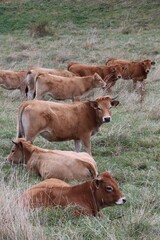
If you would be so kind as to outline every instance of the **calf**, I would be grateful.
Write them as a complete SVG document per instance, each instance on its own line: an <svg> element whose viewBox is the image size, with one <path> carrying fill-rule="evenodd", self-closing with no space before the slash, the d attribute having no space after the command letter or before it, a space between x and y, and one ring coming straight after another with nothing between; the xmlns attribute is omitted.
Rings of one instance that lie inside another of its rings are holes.
<svg viewBox="0 0 160 240"><path fill-rule="evenodd" d="M21 163L26 164L26 170L34 172L39 175L44 179L51 178L57 178L66 181L66 182L74 180L86 180L97 176L97 168L96 163L92 157L88 154L83 152L84 153L78 153L70 151L50 150L40 148L33 145L28 141L22 138L19 138L12 142L14 143L11 152L7 158L8 161L15 164L19 164Z"/></svg>
<svg viewBox="0 0 160 240"><path fill-rule="evenodd" d="M122 77L123 66L122 68L122 66L117 64L118 65L113 66L89 65L72 62L71 61L68 65L68 70L79 76L84 76L93 75L94 73L98 73L105 82L108 83L108 81L113 81L113 82ZM111 95L111 87L110 88L108 84L107 90Z"/></svg>
<svg viewBox="0 0 160 240"><path fill-rule="evenodd" d="M96 178L92 180L76 185L72 186L64 182L57 179L49 179L39 183L33 186L29 189L24 192L22 196L22 202L24 207L35 208L44 207L66 206L71 204L77 206L78 208L76 212L76 215L84 214L94 216L100 216L100 210L106 207L114 205L121 205L125 203L126 199L120 191L116 182L112 176L107 172L103 172Z"/></svg>
<svg viewBox="0 0 160 240"><path fill-rule="evenodd" d="M111 121L111 107L119 105L119 101L113 100L109 96L97 98L95 101L85 101L70 103L61 103L46 101L31 100L23 103L22 104L19 109L18 120L17 137L19 138L23 137L27 140L33 141L37 135L40 135L49 141L59 141L74 140L75 142L76 151L79 152L80 150L81 142L83 143L88 153L91 154L91 143L90 141L91 137L98 129L103 123Z"/></svg>
<svg viewBox="0 0 160 240"><path fill-rule="evenodd" d="M39 74L35 77L34 82L34 89L35 89L33 94L35 97L35 99L41 99L47 94L51 95L54 99L61 100L70 99L75 100L79 100L82 98L87 97L90 92L92 92L94 88L105 88L105 83L100 76L96 73L95 74L91 76L81 77L65 77L47 74L48 73L42 73L44 74ZM31 95L30 92L29 95Z"/></svg>
<svg viewBox="0 0 160 240"><path fill-rule="evenodd" d="M23 98L25 98L25 81L26 71L18 71L4 70L0 70L0 86L8 90L12 90L19 89Z"/></svg>
<svg viewBox="0 0 160 240"><path fill-rule="evenodd" d="M36 67L34 68L33 68L27 72L25 80L26 86L26 90L25 88L26 94L28 99L33 99L35 97L34 94L35 87L34 85L34 81L35 77L39 74L46 73L59 76L67 77L71 77L75 76L75 74L70 72L70 71L65 70L61 69L56 69L40 68Z"/></svg>
<svg viewBox="0 0 160 240"><path fill-rule="evenodd" d="M128 80L132 79L133 81L133 86L135 90L137 82L139 82L141 83L140 87L141 97L141 101L143 100L145 91L145 80L151 68L151 66L155 64L155 62L148 59L140 62L136 61L130 61L122 59L113 58L109 58L106 62L106 65L111 66L119 64L124 67L124 71L122 73L122 77L124 80ZM114 85L116 81L114 81L114 82L110 80L111 81L107 83L111 85L109 86L113 86Z"/></svg>

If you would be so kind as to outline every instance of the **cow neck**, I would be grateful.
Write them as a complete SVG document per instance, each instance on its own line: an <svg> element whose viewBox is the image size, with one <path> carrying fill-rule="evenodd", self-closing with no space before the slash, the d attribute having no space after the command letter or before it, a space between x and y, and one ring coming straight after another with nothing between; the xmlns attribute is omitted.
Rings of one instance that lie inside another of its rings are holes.
<svg viewBox="0 0 160 240"><path fill-rule="evenodd" d="M82 201L82 202L87 203L88 206L89 204L89 209L90 207L94 216L98 216L97 215L100 209L97 203L95 196L95 192L93 184L93 181L88 181L86 182L72 187L72 192L77 193L75 194L80 196L79 197ZM70 196L70 193L69 194Z"/></svg>
<svg viewBox="0 0 160 240"><path fill-rule="evenodd" d="M26 146L23 145L22 149L23 161L26 165L27 164L29 160L35 149L34 149L32 145L31 146L29 145L30 146L24 145Z"/></svg>

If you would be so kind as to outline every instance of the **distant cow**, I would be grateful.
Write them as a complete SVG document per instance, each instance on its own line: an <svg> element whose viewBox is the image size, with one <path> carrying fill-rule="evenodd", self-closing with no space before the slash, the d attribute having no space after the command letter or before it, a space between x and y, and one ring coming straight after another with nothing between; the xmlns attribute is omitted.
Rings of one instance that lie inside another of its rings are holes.
<svg viewBox="0 0 160 240"><path fill-rule="evenodd" d="M13 141L14 144L12 148L11 152L7 158L7 160L14 164L19 164L21 163L26 164L26 170L34 172L39 175L44 179L51 178L57 178L66 181L66 182L74 180L85 180L90 179L96 177L98 173L96 163L92 157L88 154L84 152L82 153L78 153L70 151L51 150L40 148L31 144L32 143L22 138L20 138Z"/></svg>
<svg viewBox="0 0 160 240"><path fill-rule="evenodd" d="M103 172L96 178L92 180L76 185L72 186L60 180L56 179L48 179L33 186L24 192L22 196L22 202L24 207L31 208L37 208L41 207L43 208L47 207L51 208L52 207L59 206L76 205L77 207L75 212L77 216L84 214L94 216L100 216L100 210L106 207L116 205L121 205L125 203L126 199L120 191L116 182L112 176L107 172Z"/></svg>
<svg viewBox="0 0 160 240"><path fill-rule="evenodd" d="M34 79L34 90L33 92L32 87L28 84L28 89L30 89L28 93L29 96L33 95L33 98L35 95L35 99L37 99L41 100L47 94L53 97L54 99L59 100L71 99L74 100L80 100L80 99L88 96L88 94L94 90L92 89L99 88L105 88L105 83L100 76L96 73L95 74L91 76L79 77L65 77L47 74L48 73L41 73L43 74L38 74ZM30 95L30 91L34 93L33 94L31 93Z"/></svg>
<svg viewBox="0 0 160 240"><path fill-rule="evenodd" d="M108 66L112 65L111 66L119 64L124 67L124 71L122 73L122 77L124 80L128 80L132 79L133 81L133 86L135 90L136 86L136 85L138 81L141 83L140 89L141 93L141 101L142 101L144 96L145 90L145 80L151 68L151 66L155 64L155 62L148 59L140 62L141 61L130 61L122 59L113 58L109 58L108 60L107 58L106 65ZM114 81L114 82L110 80L111 81L107 83L111 86L113 86L114 85L116 81Z"/></svg>
<svg viewBox="0 0 160 240"><path fill-rule="evenodd" d="M38 73L39 74L46 73L59 76L67 77L71 77L75 76L75 74L63 69L51 69L45 68L35 67L31 69L27 72L25 80L26 86L26 90L25 88L26 94L28 99L33 99L34 97L34 88L35 90L34 84L34 80Z"/></svg>
<svg viewBox="0 0 160 240"><path fill-rule="evenodd" d="M116 81L116 80L121 78L122 76L123 67L120 65L113 66L93 65L82 64L73 62L70 62L68 65L68 70L72 72L77 75L82 76L87 76L95 74L93 73L98 73L101 77L106 83L109 81ZM109 86L107 89L109 93L111 93L111 89Z"/></svg>
<svg viewBox="0 0 160 240"><path fill-rule="evenodd" d="M26 71L18 71L4 70L0 70L0 86L8 90L12 90L19 89L23 98L25 98L25 81Z"/></svg>
<svg viewBox="0 0 160 240"><path fill-rule="evenodd" d="M85 101L70 103L58 103L56 102L32 100L22 103L19 109L18 122L17 137L19 138L23 137L27 140L33 141L37 135L40 135L49 141L59 141L74 140L75 142L76 151L79 152L80 150L81 141L83 143L88 153L91 154L91 146L90 139L93 134L98 131L98 129L103 123L111 121L111 107L119 105L119 101L113 100L109 96L97 98L95 101Z"/></svg>

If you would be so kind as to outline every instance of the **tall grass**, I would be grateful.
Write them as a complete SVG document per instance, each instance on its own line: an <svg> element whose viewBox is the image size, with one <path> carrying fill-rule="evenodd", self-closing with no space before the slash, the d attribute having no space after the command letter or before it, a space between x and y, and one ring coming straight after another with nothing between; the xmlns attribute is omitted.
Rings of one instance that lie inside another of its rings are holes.
<svg viewBox="0 0 160 240"><path fill-rule="evenodd" d="M160 91L159 72L160 53L159 36L159 0L151 1L143 0L141 3L137 1L86 1L84 5L81 0L74 3L70 0L60 1L32 1L28 0L24 1L6 1L9 3L0 3L0 20L1 24L0 31L0 69L24 69L34 65L52 68L66 68L68 61L75 61L93 64L104 64L107 57L117 57L138 60L149 58L156 61L155 67L149 75L146 81L146 94L144 102L140 104L140 97L138 87L136 92L132 92L132 81L118 80L113 90L113 95L118 95L120 105L112 109L112 123L103 124L100 130L92 139L92 151L100 172L110 169L127 198L127 203L123 206L103 209L103 218L82 217L77 220L72 214L72 206L65 209L60 208L29 212L23 209L17 201L25 189L41 180L37 177L26 173L23 167L14 167L7 164L5 159L11 148L12 144L11 140L16 137L17 113L21 100L19 91L8 91L0 88L0 213L0 239L30 239L73 239L79 240L83 239L132 240L159 240L160 236L159 224L160 218L159 200L160 196L160 177L159 172L160 150L160 102L159 95ZM35 38L30 36L29 25L38 23L42 15L45 15L51 34ZM37 137L34 144L44 148L68 150L74 150L73 141L63 142L54 142L50 143L41 137ZM96 91L95 96L101 93Z"/></svg>

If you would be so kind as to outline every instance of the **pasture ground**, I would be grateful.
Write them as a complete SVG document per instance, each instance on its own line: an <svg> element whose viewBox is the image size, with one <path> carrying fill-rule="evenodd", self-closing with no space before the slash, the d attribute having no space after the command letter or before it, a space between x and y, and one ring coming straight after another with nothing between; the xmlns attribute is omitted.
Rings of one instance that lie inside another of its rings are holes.
<svg viewBox="0 0 160 240"><path fill-rule="evenodd" d="M35 65L52 68L66 68L68 61L96 64L104 64L106 57L117 57L136 60L149 58L156 61L156 65L148 77L146 86L147 90L143 104L139 104L139 93L132 91L132 81L119 80L114 89L114 95L118 97L121 104L112 110L112 122L103 125L100 131L92 139L92 151L100 172L110 170L118 182L127 199L126 205L107 208L102 210L103 218L82 217L78 219L72 216L72 207L52 209L48 209L42 212L38 210L34 212L25 211L14 201L26 188L40 181L38 177L26 173L22 167L11 167L5 160L10 151L12 144L11 140L16 137L17 114L19 105L22 101L18 90L14 91L8 91L0 88L0 224L0 239L15 240L25 239L29 240L36 239L70 239L79 240L83 239L132 240L160 240L160 210L159 206L160 192L160 77L160 38L159 34L160 18L160 4L158 0L151 1L147 0L140 1L134 0L127 1L103 0L79 1L64 0L64 1L39 0L0 1L0 69L25 69L30 66ZM38 136L34 144L44 148L69 150L74 149L73 142L50 143Z"/></svg>

